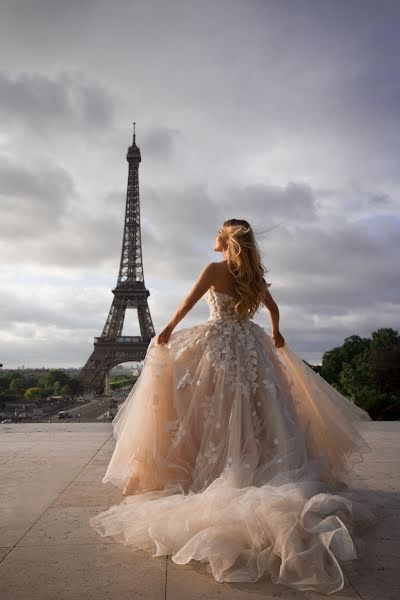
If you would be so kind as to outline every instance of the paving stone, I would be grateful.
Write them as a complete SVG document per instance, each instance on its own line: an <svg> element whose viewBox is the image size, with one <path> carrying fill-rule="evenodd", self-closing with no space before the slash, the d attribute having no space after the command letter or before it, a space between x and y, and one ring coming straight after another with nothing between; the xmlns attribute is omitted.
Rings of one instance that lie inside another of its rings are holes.
<svg viewBox="0 0 400 600"><path fill-rule="evenodd" d="M371 536L364 539L365 549L365 555L354 561L349 562L343 567L347 578L363 600L398 600L400 587L400 544L398 540L375 539Z"/></svg>
<svg viewBox="0 0 400 600"><path fill-rule="evenodd" d="M129 547L118 544L65 545L61 544L41 546L17 546L0 562L0 597L9 600L109 600L114 597L120 600L165 600L166 557L150 558L146 553L130 551Z"/></svg>
<svg viewBox="0 0 400 600"><path fill-rule="evenodd" d="M111 543L117 543L111 537L105 536L101 536L89 524L90 517L108 508L108 506L72 507L66 507L58 506L49 508L42 516L29 530L20 541L18 546L30 546L59 545L61 540L63 544L69 545Z"/></svg>

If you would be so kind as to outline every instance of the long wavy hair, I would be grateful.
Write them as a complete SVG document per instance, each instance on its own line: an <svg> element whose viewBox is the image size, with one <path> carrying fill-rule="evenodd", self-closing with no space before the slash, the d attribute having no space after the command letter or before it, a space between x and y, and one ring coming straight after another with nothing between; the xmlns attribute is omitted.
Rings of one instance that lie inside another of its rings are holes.
<svg viewBox="0 0 400 600"><path fill-rule="evenodd" d="M231 219L224 222L222 229L222 237L224 241L228 268L234 279L234 286L235 312L239 318L251 318L263 302L266 288L272 284L266 282L264 276L267 271L261 260L260 251L252 229L247 221L239 219Z"/></svg>

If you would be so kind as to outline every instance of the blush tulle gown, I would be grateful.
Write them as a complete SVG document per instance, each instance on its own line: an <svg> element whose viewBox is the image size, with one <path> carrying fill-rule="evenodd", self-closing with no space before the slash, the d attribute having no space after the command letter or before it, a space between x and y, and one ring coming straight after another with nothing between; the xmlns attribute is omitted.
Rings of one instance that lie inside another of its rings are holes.
<svg viewBox="0 0 400 600"><path fill-rule="evenodd" d="M135 549L147 550L152 556L170 555L174 562L180 564L195 560L207 563L206 568L218 582L255 582L265 573L274 581L300 590L314 590L327 594L342 589L344 582L340 561L357 558L355 538L359 526L369 525L376 519L370 509L346 495L346 485L352 468L370 449L363 436L365 425L371 420L368 414L338 392L298 357L287 345L278 349L263 328L250 319L242 322L235 316L232 297L211 287L204 296L210 308L208 321L173 332L167 345L157 345L155 336L149 344L141 374L112 421L116 445L102 482L110 482L122 490L123 500L91 518L90 523L97 531Z"/></svg>

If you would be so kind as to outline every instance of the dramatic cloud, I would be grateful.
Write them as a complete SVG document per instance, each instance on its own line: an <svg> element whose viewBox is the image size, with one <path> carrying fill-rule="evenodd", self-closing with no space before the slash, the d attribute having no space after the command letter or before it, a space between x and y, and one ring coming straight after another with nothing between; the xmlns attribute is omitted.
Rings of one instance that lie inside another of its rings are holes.
<svg viewBox="0 0 400 600"><path fill-rule="evenodd" d="M83 127L86 130L111 128L113 124L113 99L92 82L84 82L81 73L62 72L53 79L43 75L24 73L17 75L15 78L0 72L0 95L2 99L0 106L0 116L12 126L20 128L32 135L49 136L59 135L63 130L72 131L78 136Z"/></svg>
<svg viewBox="0 0 400 600"><path fill-rule="evenodd" d="M281 310L281 329L288 343L306 359L317 363L324 352L353 334L369 336L378 327L400 328L400 172L397 164L400 147L398 2L358 0L334 3L224 0L220 2L188 0L99 1L6 0L2 3L0 87L0 248L0 328L1 362L6 366L81 366L86 361L107 317L118 272L122 240L127 174L126 150L132 139L132 121L137 121L137 141L143 155L140 170L141 217L145 283L150 291L149 305L157 332L164 326L207 262L223 258L212 250L215 235L223 221L232 217L249 219L257 233L273 295ZM177 328L208 318L208 309L201 301ZM265 308L255 319L269 331L269 315ZM128 315L124 333L137 331L135 315Z"/></svg>

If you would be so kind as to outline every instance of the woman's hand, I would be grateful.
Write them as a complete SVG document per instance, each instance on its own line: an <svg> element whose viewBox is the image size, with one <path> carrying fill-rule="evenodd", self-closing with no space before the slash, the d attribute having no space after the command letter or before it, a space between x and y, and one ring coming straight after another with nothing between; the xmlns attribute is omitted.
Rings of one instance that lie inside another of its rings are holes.
<svg viewBox="0 0 400 600"><path fill-rule="evenodd" d="M167 343L170 337L173 330L173 328L169 325L167 325L161 332L157 337L157 343L158 345L165 344Z"/></svg>
<svg viewBox="0 0 400 600"><path fill-rule="evenodd" d="M272 337L277 348L283 347L285 345L285 341L283 337L279 331L272 334Z"/></svg>

